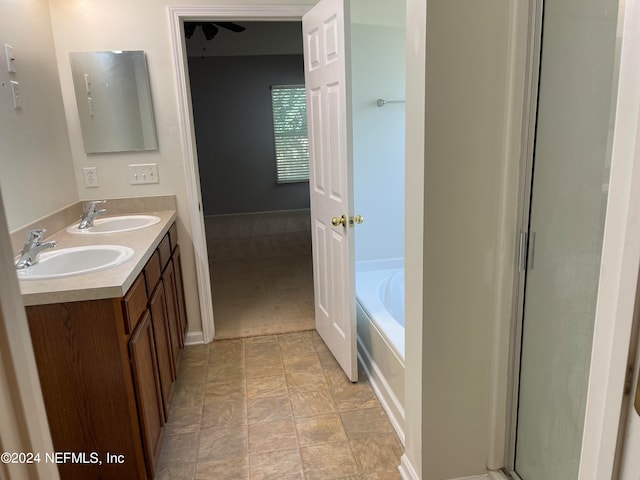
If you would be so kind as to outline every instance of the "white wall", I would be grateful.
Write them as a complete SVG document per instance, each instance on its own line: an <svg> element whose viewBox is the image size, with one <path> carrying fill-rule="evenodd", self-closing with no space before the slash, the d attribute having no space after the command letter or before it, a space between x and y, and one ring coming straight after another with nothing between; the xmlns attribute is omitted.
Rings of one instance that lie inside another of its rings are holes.
<svg viewBox="0 0 640 480"><path fill-rule="evenodd" d="M230 0L212 2L204 0L138 0L134 1L124 0L83 2L78 0L50 0L52 22L64 104L68 120L70 141L80 199L166 194L176 194L178 207L178 224L182 245L185 290L190 333L201 331L194 256L191 240L190 215L186 187L184 155L180 135L177 83L174 73L174 62L169 23L168 7L180 5L226 5L238 3ZM86 155L83 148L68 55L72 51L112 50L145 50L147 58L159 146L159 150L153 152ZM160 183L153 185L133 186L128 183L128 167L130 163L158 163ZM85 189L80 170L86 166L97 166L100 188ZM314 4L313 0L284 0L277 3L285 5ZM243 4L270 5L269 0L246 0Z"/></svg>
<svg viewBox="0 0 640 480"><path fill-rule="evenodd" d="M480 2L465 0L428 0L426 6L426 26L423 22L424 2L409 0L407 7L408 28L407 117L411 124L407 131L407 182L406 186L407 232L406 248L407 268L407 357L414 356L406 365L407 428L406 458L421 478L438 480L484 474L489 460L491 431L494 427L490 420L494 322L501 304L510 305L510 297L501 291L501 270L513 268L513 243L504 251L503 232L515 233L515 216L503 214L504 206L517 204L516 196L503 194L515 179L505 175L506 165L519 159L507 156L507 118L510 90L509 80L510 2L503 0ZM418 129L422 127L420 106L423 99L424 137ZM511 260L505 267L500 260L504 255ZM420 215L420 203L424 197L424 215ZM425 75L426 85L420 85L420 75Z"/></svg>
<svg viewBox="0 0 640 480"><path fill-rule="evenodd" d="M78 200L78 195L73 174L73 165L60 89L49 10L47 0L10 0L0 2L0 46L6 43L14 47L16 73L7 73L4 48L0 48L0 183L5 204L9 229L13 230ZM22 108L14 111L9 80L18 81L22 92Z"/></svg>
<svg viewBox="0 0 640 480"><path fill-rule="evenodd" d="M353 23L351 32L353 129L354 195L355 213L363 215L366 221L357 227L355 240L356 261L366 261L393 258L402 258L404 254L404 180L405 104L388 104L379 108L375 102L379 97L388 100L405 100L405 28L368 25ZM399 7L405 8L403 2Z"/></svg>

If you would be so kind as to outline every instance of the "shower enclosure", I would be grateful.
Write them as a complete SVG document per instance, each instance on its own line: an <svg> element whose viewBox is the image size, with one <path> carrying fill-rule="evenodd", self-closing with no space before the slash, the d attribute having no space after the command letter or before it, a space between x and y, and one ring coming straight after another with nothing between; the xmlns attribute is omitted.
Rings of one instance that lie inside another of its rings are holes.
<svg viewBox="0 0 640 480"><path fill-rule="evenodd" d="M614 125L620 39L619 35L618 0L596 0L585 2L559 1L538 3L536 40L540 42L534 49L533 74L537 90L537 104L534 100L531 107L530 152L529 186L523 217L520 266L522 273L519 379L514 420L512 463L512 476L524 480L577 479L579 469L601 256Z"/></svg>

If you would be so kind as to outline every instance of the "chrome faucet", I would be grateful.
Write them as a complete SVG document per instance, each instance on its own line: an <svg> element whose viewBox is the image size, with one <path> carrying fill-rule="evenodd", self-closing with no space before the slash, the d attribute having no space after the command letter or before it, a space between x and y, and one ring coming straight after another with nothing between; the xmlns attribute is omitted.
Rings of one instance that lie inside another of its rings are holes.
<svg viewBox="0 0 640 480"><path fill-rule="evenodd" d="M38 262L38 257L42 250L55 247L58 243L56 241L44 242L43 244L42 240L46 231L45 229L37 229L28 232L26 238L24 246L20 253L22 254L16 264L16 269L24 269Z"/></svg>
<svg viewBox="0 0 640 480"><path fill-rule="evenodd" d="M93 226L95 218L99 215L107 214L107 210L105 209L96 210L97 205L106 203L106 201L102 200L100 201L92 201L84 203L83 214L81 220L78 226L78 229L86 229Z"/></svg>

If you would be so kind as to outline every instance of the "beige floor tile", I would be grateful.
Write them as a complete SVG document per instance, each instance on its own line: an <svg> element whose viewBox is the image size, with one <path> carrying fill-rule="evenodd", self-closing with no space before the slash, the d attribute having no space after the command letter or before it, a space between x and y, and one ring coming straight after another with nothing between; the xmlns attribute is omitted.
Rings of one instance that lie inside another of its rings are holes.
<svg viewBox="0 0 640 480"><path fill-rule="evenodd" d="M286 419L273 422L258 423L249 425L249 453L253 454L292 449L297 447L297 439L293 419Z"/></svg>
<svg viewBox="0 0 640 480"><path fill-rule="evenodd" d="M242 364L244 357L244 343L240 338L235 340L216 340L211 345L209 359L209 363L217 363L221 364L234 363Z"/></svg>
<svg viewBox="0 0 640 480"><path fill-rule="evenodd" d="M192 480L194 475L195 465L194 463L189 463L187 464L171 464L160 467L157 471L154 480Z"/></svg>
<svg viewBox="0 0 640 480"><path fill-rule="evenodd" d="M242 400L246 398L246 380L242 379L236 379L232 381L216 381L208 382L205 386L205 392L204 399L205 403L223 402Z"/></svg>
<svg viewBox="0 0 640 480"><path fill-rule="evenodd" d="M198 407L202 405L205 391L205 384L201 383L192 383L176 382L174 385L171 398L171 406L180 406L180 408L194 407Z"/></svg>
<svg viewBox="0 0 640 480"><path fill-rule="evenodd" d="M324 369L339 369L341 368L339 364L331 352L327 348L327 350L318 352L318 356L321 364Z"/></svg>
<svg viewBox="0 0 640 480"><path fill-rule="evenodd" d="M248 459L245 455L244 457L233 457L225 460L211 461L210 460L199 462L196 468L196 480L249 480L249 468Z"/></svg>
<svg viewBox="0 0 640 480"><path fill-rule="evenodd" d="M356 434L350 434L350 444L361 473L396 472L397 468L400 464L400 458L403 452L402 446L395 436L388 433L360 433Z"/></svg>
<svg viewBox="0 0 640 480"><path fill-rule="evenodd" d="M295 422L299 445L302 447L328 443L343 442L347 440L340 417L336 414L330 415L323 415L311 417L296 418Z"/></svg>
<svg viewBox="0 0 640 480"><path fill-rule="evenodd" d="M250 455L250 480L304 480L301 457L299 452L296 448L295 450L290 450Z"/></svg>
<svg viewBox="0 0 640 480"><path fill-rule="evenodd" d="M244 339L246 346L251 346L255 345L268 343L270 344L274 344L278 343L278 339L277 335L263 335L259 336L255 336Z"/></svg>
<svg viewBox="0 0 640 480"><path fill-rule="evenodd" d="M283 357L284 368L287 373L291 372L322 371L322 366L319 357L315 352L311 354L307 354L287 356Z"/></svg>
<svg viewBox="0 0 640 480"><path fill-rule="evenodd" d="M201 364L193 366L181 361L178 370L176 385L186 383L191 383L202 384L206 382L207 374L207 360L202 360Z"/></svg>
<svg viewBox="0 0 640 480"><path fill-rule="evenodd" d="M384 433L395 434L391 424L383 409L379 407L341 412L340 414L347 436L351 438L363 433L367 434L374 433Z"/></svg>
<svg viewBox="0 0 640 480"><path fill-rule="evenodd" d="M332 388L331 391L333 398L339 411L342 411L371 408L379 406L379 402L372 389L369 384L350 384L352 385L336 388Z"/></svg>
<svg viewBox="0 0 640 480"><path fill-rule="evenodd" d="M214 363L213 364L209 364L207 378L207 382L213 382L217 381L226 382L230 382L236 380L244 380L246 377L245 367L243 363L228 363L224 364Z"/></svg>
<svg viewBox="0 0 640 480"><path fill-rule="evenodd" d="M367 474L363 474L360 478L362 480L403 480L398 470L397 469L393 471L379 472Z"/></svg>
<svg viewBox="0 0 640 480"><path fill-rule="evenodd" d="M328 388L328 384L321 369L318 371L313 371L291 372L286 373L286 379L288 387L292 389L311 391L315 391Z"/></svg>
<svg viewBox="0 0 640 480"><path fill-rule="evenodd" d="M343 387L350 388L353 384L348 378L340 366L337 367L323 367L324 374L326 379L328 383L331 388L338 388Z"/></svg>
<svg viewBox="0 0 640 480"><path fill-rule="evenodd" d="M329 352L329 350L327 346L320 335L316 330L311 330L310 334L314 348L317 353L325 352Z"/></svg>
<svg viewBox="0 0 640 480"><path fill-rule="evenodd" d="M274 355L250 357L246 359L246 364L247 378L255 378L268 376L283 375L285 372L280 354L276 356Z"/></svg>
<svg viewBox="0 0 640 480"><path fill-rule="evenodd" d="M247 388L247 398L250 399L261 397L283 395L287 394L287 386L285 377L281 374L276 376L254 378L247 378L246 382Z"/></svg>
<svg viewBox="0 0 640 480"><path fill-rule="evenodd" d="M174 400L173 399L167 422L165 425L165 435L172 435L176 434L197 432L200 428L202 417L202 405L194 406L183 406Z"/></svg>
<svg viewBox="0 0 640 480"><path fill-rule="evenodd" d="M259 397L248 400L248 424L267 422L285 419L292 417L289 395L278 395L280 396Z"/></svg>
<svg viewBox="0 0 640 480"><path fill-rule="evenodd" d="M311 416L337 412L335 404L329 390L308 391L304 390L298 390L292 389L290 392L290 398L294 416L299 417Z"/></svg>
<svg viewBox="0 0 640 480"><path fill-rule="evenodd" d="M238 400L229 402L212 402L204 404L202 416L202 428L224 428L243 425L247 425L247 405L245 400Z"/></svg>
<svg viewBox="0 0 640 480"><path fill-rule="evenodd" d="M196 459L197 433L184 433L186 434L166 435L163 438L163 443L159 462L161 466L182 463L180 464L193 463Z"/></svg>
<svg viewBox="0 0 640 480"><path fill-rule="evenodd" d="M294 333L278 335L281 351L283 356L297 355L309 353L316 353L309 332L305 332Z"/></svg>
<svg viewBox="0 0 640 480"><path fill-rule="evenodd" d="M220 428L204 429L200 431L198 457L199 462L203 460L214 461L228 460L232 458L244 458L247 454L247 430L246 426L238 426L229 428Z"/></svg>
<svg viewBox="0 0 640 480"><path fill-rule="evenodd" d="M311 480L329 480L342 478L346 476L358 474L358 468L351 451L350 445L344 441L338 443L326 444L307 447L301 447L300 450L306 479Z"/></svg>
<svg viewBox="0 0 640 480"><path fill-rule="evenodd" d="M209 349L210 347L207 343L202 345L194 345L186 346L183 350L181 356L181 361L189 363L192 362L196 362L204 360L206 361L209 354Z"/></svg>
<svg viewBox="0 0 640 480"><path fill-rule="evenodd" d="M280 357L281 353L279 344L276 336L265 337L271 340L257 343L247 343L245 351L247 359L250 359L258 357L262 358L267 357ZM272 339L276 339L276 341L271 341Z"/></svg>

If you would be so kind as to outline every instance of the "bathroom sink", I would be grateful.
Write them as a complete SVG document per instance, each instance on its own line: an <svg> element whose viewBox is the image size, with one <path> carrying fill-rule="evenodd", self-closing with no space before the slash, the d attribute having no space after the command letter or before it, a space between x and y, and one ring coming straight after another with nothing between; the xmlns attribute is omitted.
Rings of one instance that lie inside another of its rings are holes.
<svg viewBox="0 0 640 480"><path fill-rule="evenodd" d="M141 229L151 226L160 222L160 218L152 215L127 215L123 216L103 217L95 220L93 226L86 229L78 229L79 222L67 228L67 232L78 234L97 234L118 233Z"/></svg>
<svg viewBox="0 0 640 480"><path fill-rule="evenodd" d="M130 247L115 245L94 245L90 246L76 247L48 251L41 254L38 262L28 268L17 270L19 280L40 280L57 278L88 273L110 268L123 263L133 256L134 252Z"/></svg>

